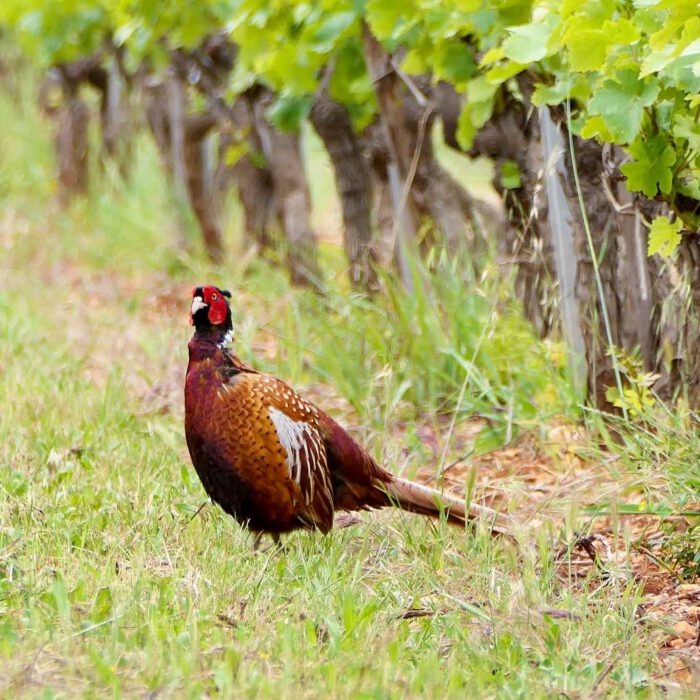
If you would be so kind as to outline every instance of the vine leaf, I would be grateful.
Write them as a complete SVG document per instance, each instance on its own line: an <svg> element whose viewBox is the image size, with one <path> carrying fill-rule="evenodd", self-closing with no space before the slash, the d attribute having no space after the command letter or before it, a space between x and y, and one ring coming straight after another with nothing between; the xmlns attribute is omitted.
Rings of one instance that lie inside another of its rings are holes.
<svg viewBox="0 0 700 700"><path fill-rule="evenodd" d="M335 46L340 36L344 34L353 24L357 18L355 11L345 11L330 15L317 27L313 35L313 44L314 50L321 53L326 52L330 52Z"/></svg>
<svg viewBox="0 0 700 700"><path fill-rule="evenodd" d="M461 147L466 151L470 148L477 130L483 126L492 114L495 94L498 89L498 85L488 81L485 76L479 76L470 82L467 88L466 103L458 119L457 139Z"/></svg>
<svg viewBox="0 0 700 700"><path fill-rule="evenodd" d="M303 121L308 115L311 108L312 98L308 96L283 95L278 97L266 111L266 117L271 123L283 132L291 132L298 131Z"/></svg>
<svg viewBox="0 0 700 700"><path fill-rule="evenodd" d="M648 238L648 255L651 256L657 253L667 258L677 247L680 242L681 238L680 232L682 228L682 223L680 219L670 222L669 218L665 216L660 216L655 218L651 225Z"/></svg>
<svg viewBox="0 0 700 700"><path fill-rule="evenodd" d="M619 70L615 80L607 79L591 100L589 106L589 113L600 115L603 119L615 143L624 144L632 142L640 131L643 117L643 108L652 104L658 95L659 89L658 80L652 79L646 82L639 80L636 70Z"/></svg>
<svg viewBox="0 0 700 700"><path fill-rule="evenodd" d="M544 58L548 53L547 45L552 32L552 27L546 22L536 22L530 24L509 28L510 36L504 41L502 46L504 56L517 63L528 64ZM551 15L547 18L551 20Z"/></svg>
<svg viewBox="0 0 700 700"><path fill-rule="evenodd" d="M574 71L587 71L600 70L603 66L608 48L606 35L602 29L589 29L570 33L571 35L568 39L570 68Z"/></svg>
<svg viewBox="0 0 700 700"><path fill-rule="evenodd" d="M674 115L672 132L675 139L683 139L688 142L688 147L694 151L700 151L700 123L694 118L688 114L679 113Z"/></svg>
<svg viewBox="0 0 700 700"><path fill-rule="evenodd" d="M666 195L671 192L673 176L671 167L676 161L675 151L661 134L653 134L644 141L640 139L631 144L628 150L636 160L625 164L620 167L621 172L627 177L627 183L630 189L643 192L647 197L652 198L656 196L657 190Z"/></svg>
<svg viewBox="0 0 700 700"><path fill-rule="evenodd" d="M612 142L613 138L603 118L598 115L593 115L588 118L583 125L580 134L582 138L592 138L593 136L597 136L605 142Z"/></svg>

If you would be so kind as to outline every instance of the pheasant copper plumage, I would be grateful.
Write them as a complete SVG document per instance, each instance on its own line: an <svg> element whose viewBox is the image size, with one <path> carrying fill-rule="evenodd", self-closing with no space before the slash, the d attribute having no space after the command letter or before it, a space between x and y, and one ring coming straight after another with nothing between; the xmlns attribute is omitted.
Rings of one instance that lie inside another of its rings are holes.
<svg viewBox="0 0 700 700"><path fill-rule="evenodd" d="M226 345L233 339L229 293L212 285L194 288L189 322L196 327L189 345L189 358L185 386L185 431L191 459L208 495L236 520L256 534L256 544L263 533L270 533L277 542L280 534L301 528L327 532L332 528L335 510L348 511L395 506L414 512L437 517L443 509L449 521L463 525L467 518L484 517L494 532L507 532L509 519L488 508L473 504L467 509L461 499L392 475L382 467L335 421L280 380L245 365Z"/></svg>

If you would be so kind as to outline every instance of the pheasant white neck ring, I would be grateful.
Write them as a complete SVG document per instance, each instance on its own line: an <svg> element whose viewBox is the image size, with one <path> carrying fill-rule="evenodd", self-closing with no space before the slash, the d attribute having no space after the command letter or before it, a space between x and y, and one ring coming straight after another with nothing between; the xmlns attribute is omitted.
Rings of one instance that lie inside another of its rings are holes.
<svg viewBox="0 0 700 700"><path fill-rule="evenodd" d="M227 345L233 342L233 333L232 329L229 329L218 344L218 347L222 348Z"/></svg>

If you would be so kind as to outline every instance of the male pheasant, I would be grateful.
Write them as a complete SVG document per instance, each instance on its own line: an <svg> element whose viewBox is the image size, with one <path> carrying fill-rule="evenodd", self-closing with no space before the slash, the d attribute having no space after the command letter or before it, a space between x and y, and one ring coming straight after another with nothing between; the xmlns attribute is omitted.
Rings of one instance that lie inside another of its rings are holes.
<svg viewBox="0 0 700 700"><path fill-rule="evenodd" d="M339 424L278 379L247 366L226 346L232 339L232 321L229 303L230 293L213 286L195 287L189 317L196 330L189 344L189 360L185 384L185 431L192 462L208 495L242 525L255 533L256 547L263 533L270 533L277 542L280 534L301 528L328 532L333 526L334 512L398 506L410 512L438 516L443 509L449 521L462 525L467 518L484 517L493 532L504 533L509 529L508 517L474 503L467 508L461 499L395 476L381 467Z"/></svg>

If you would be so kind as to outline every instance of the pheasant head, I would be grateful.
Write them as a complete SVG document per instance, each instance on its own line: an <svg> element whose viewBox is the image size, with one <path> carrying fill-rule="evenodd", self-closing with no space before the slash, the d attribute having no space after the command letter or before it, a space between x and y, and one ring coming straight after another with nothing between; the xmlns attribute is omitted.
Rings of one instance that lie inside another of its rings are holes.
<svg viewBox="0 0 700 700"><path fill-rule="evenodd" d="M232 336L232 317L229 302L232 293L214 286L196 286L192 292L192 300L190 312L190 324L195 326L196 335L207 337L219 337L226 341L230 341Z"/></svg>

